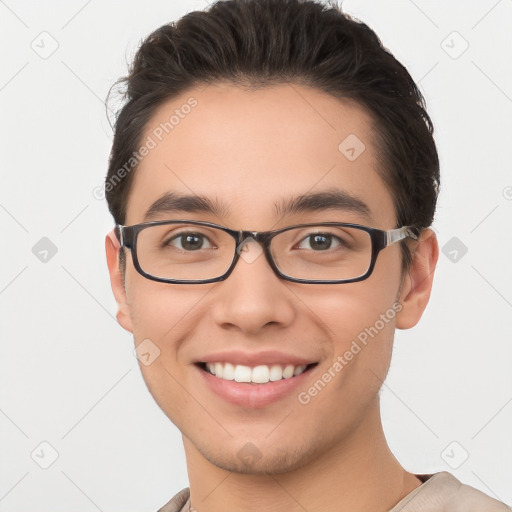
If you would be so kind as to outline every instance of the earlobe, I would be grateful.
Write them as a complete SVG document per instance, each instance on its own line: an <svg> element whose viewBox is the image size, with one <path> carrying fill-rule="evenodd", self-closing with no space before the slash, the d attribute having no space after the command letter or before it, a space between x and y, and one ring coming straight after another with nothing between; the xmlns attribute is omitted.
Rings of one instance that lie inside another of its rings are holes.
<svg viewBox="0 0 512 512"><path fill-rule="evenodd" d="M402 285L399 298L402 308L396 317L396 327L400 329L407 329L412 327L418 323L426 307L429 300L433 282L434 274L438 259L439 253L439 249L436 235L432 229L428 228L421 232L419 239L412 247L412 256L413 260L410 270L403 278Z"/></svg>
<svg viewBox="0 0 512 512"><path fill-rule="evenodd" d="M130 307L127 301L126 292L121 272L119 266L119 255L120 245L113 229L105 236L105 246L107 262L109 271L112 290L117 303L117 310L116 317L120 325L129 332L133 332L130 311Z"/></svg>

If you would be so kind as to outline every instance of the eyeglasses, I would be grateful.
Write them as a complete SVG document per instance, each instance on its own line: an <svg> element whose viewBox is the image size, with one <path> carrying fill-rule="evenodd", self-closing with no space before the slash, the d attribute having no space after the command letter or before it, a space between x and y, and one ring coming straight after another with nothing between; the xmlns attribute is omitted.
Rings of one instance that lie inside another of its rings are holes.
<svg viewBox="0 0 512 512"><path fill-rule="evenodd" d="M116 225L115 232L121 246L130 249L135 269L146 278L160 282L182 284L196 284L223 281L231 274L240 257L250 263L245 245L252 241L259 243L271 268L280 277L288 281L311 284L331 284L361 281L371 276L379 252L386 247L406 238L418 239L411 225L386 231L356 224L333 222L295 225L272 231L262 232L234 230L212 223L200 221L177 220L148 222L130 226Z"/></svg>

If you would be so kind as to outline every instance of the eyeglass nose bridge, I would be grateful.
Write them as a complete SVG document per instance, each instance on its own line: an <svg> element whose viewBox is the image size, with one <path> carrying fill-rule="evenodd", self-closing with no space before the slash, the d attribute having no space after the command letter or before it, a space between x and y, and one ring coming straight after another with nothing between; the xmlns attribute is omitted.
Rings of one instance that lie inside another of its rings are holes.
<svg viewBox="0 0 512 512"><path fill-rule="evenodd" d="M258 242L261 246L265 248L269 246L271 240L277 233L273 231L249 231L239 230L237 240L237 247L251 240Z"/></svg>
<svg viewBox="0 0 512 512"><path fill-rule="evenodd" d="M272 269L274 269L274 265L272 261L272 258L269 252L269 245L272 238L268 232L246 231L240 230L238 233L238 238L236 248L236 254L247 263L251 263L257 259L262 253L265 253L266 258ZM256 242L256 249L249 251L249 242Z"/></svg>

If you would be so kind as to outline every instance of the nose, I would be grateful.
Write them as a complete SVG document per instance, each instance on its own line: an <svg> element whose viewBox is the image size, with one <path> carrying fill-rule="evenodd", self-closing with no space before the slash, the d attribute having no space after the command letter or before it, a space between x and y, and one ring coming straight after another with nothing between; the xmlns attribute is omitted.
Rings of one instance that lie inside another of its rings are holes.
<svg viewBox="0 0 512 512"><path fill-rule="evenodd" d="M262 246L255 240L249 237L237 250L241 255L230 276L216 286L216 294L212 301L213 318L217 325L229 329L237 329L247 334L255 334L266 326L284 327L293 323L296 313L293 301L294 295L288 288L291 283L286 282L278 277L273 271L265 257Z"/></svg>

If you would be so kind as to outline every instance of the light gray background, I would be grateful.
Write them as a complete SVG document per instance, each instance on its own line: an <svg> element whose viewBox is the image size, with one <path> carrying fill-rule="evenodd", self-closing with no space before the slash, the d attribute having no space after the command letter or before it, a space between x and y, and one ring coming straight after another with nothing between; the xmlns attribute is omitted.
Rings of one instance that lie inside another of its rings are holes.
<svg viewBox="0 0 512 512"><path fill-rule="evenodd" d="M2 264L0 272L0 511L154 511L188 483L180 434L154 403L141 377L130 336L117 324L104 253L104 234L113 226L105 202L93 196L104 180L112 135L103 104L108 88L126 69L141 39L154 29L192 10L205 8L206 1L116 2L112 0L27 2L0 0L0 35L3 52L0 69L1 147L0 223L2 236ZM510 504L512 500L512 338L512 170L512 58L512 1L346 0L345 10L368 23L420 84L434 122L442 169L442 189L435 226L443 253L440 257L430 303L420 324L410 331L398 331L391 370L382 392L384 426L392 449L407 470L425 473L446 470L471 485ZM41 261L47 241L39 242L46 236L58 250ZM46 470L40 466L52 463L54 449L59 456Z"/></svg>

